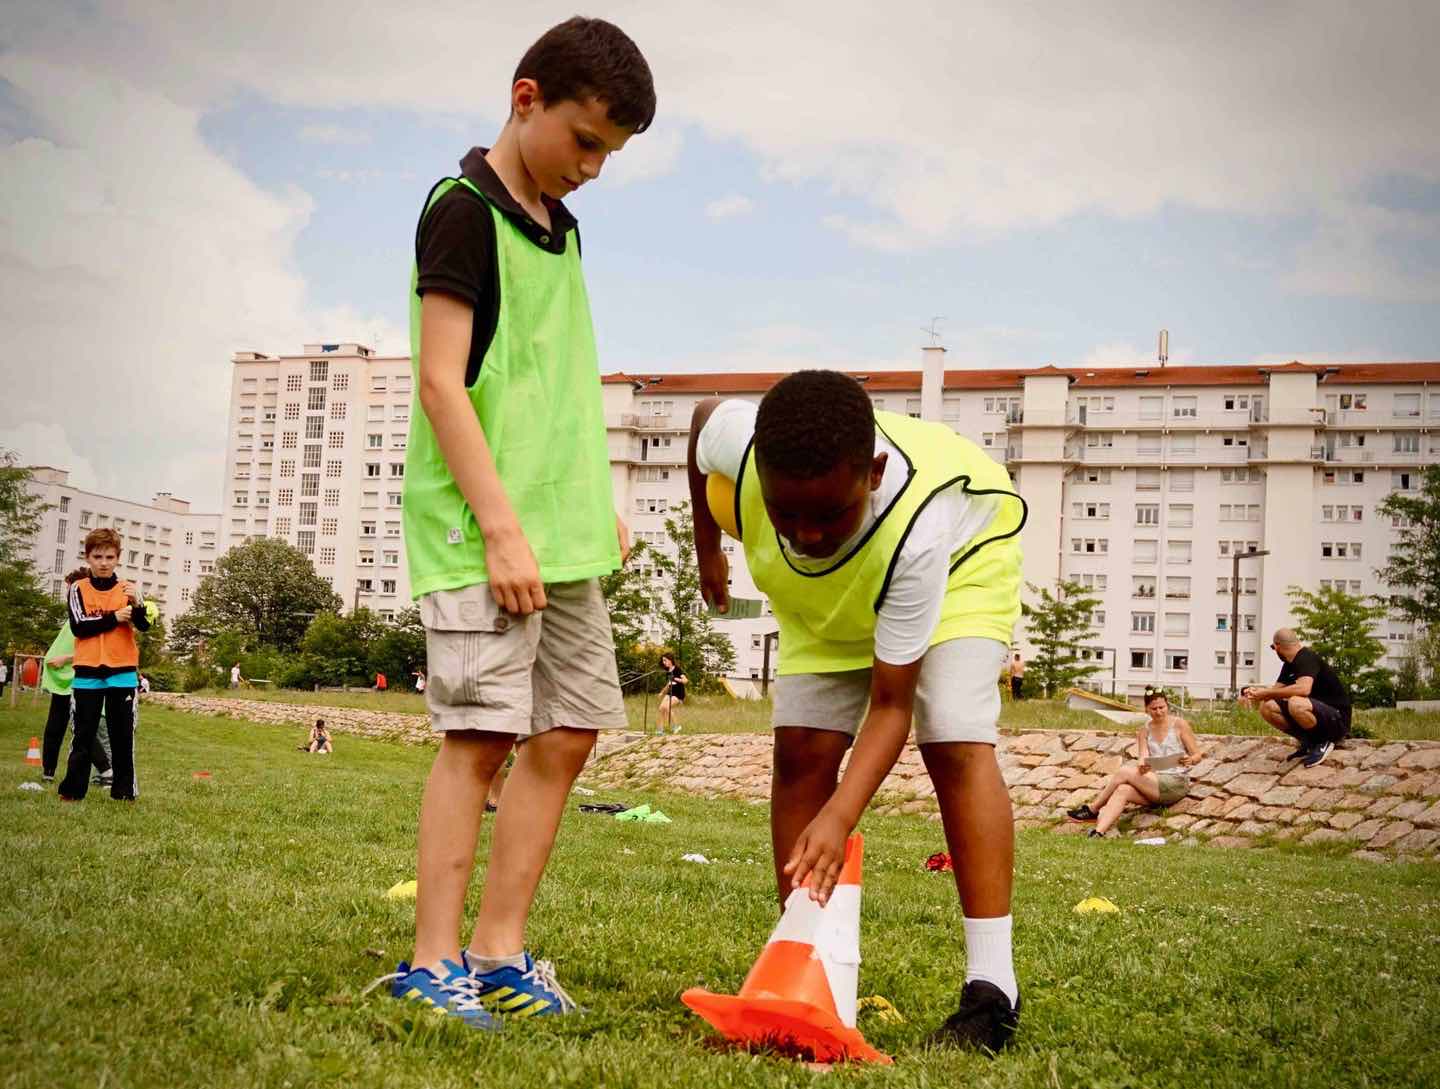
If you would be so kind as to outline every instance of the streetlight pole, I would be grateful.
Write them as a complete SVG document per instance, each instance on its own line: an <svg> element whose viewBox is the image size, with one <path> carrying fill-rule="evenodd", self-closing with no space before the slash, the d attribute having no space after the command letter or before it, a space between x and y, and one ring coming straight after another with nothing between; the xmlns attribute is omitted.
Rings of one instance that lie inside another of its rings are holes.
<svg viewBox="0 0 1440 1089"><path fill-rule="evenodd" d="M1232 605L1231 616L1230 687L1232 699L1238 698L1237 677L1238 655L1238 616L1239 572L1240 560L1261 557L1269 554L1268 550L1253 551L1235 553L1232 558L1232 570L1231 591Z"/></svg>

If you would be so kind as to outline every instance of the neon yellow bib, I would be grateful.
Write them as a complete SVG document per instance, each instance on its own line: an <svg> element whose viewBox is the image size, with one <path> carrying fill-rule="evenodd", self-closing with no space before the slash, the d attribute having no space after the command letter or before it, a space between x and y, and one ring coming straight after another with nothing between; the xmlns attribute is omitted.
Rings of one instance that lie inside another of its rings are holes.
<svg viewBox="0 0 1440 1089"><path fill-rule="evenodd" d="M929 645L964 637L987 637L1009 644L1020 612L1021 558L1019 535L1027 511L1004 469L974 444L943 425L877 411L876 427L899 449L907 464L907 481L861 542L826 569L810 573L793 567L766 512L751 449L746 451L737 485L739 529L749 571L758 588L766 594L780 625L779 674L824 673L872 667L878 611L890 584L896 558L916 518L935 496L954 486L970 494L1000 497L998 511L989 525L954 557L940 619Z"/></svg>
<svg viewBox="0 0 1440 1089"><path fill-rule="evenodd" d="M469 396L493 456L502 483L546 583L580 580L610 573L621 565L595 340L577 245L572 238L561 255L542 251L487 200L494 223L501 296L497 328ZM403 509L405 540L413 596L488 581L483 540L475 518L452 475L418 398L421 298L415 293L416 271L411 272L411 349L416 388L407 447ZM468 179L448 179L436 186L426 211L455 184L463 184L480 194Z"/></svg>

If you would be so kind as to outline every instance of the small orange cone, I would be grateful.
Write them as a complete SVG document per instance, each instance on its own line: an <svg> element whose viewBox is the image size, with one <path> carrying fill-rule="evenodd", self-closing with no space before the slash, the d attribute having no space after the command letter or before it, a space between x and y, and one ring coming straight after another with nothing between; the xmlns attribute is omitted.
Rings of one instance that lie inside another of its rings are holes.
<svg viewBox="0 0 1440 1089"><path fill-rule="evenodd" d="M810 899L808 887L791 892L781 919L736 996L718 995L696 987L683 992L681 1000L730 1040L747 1044L783 1046L809 1055L819 1062L854 1060L891 1064L891 1058L870 1046L856 1027L859 957L859 927L863 837L855 835L849 838L840 878L824 908Z"/></svg>
<svg viewBox="0 0 1440 1089"><path fill-rule="evenodd" d="M26 765L39 766L42 764L42 756L38 737L32 735L25 759Z"/></svg>

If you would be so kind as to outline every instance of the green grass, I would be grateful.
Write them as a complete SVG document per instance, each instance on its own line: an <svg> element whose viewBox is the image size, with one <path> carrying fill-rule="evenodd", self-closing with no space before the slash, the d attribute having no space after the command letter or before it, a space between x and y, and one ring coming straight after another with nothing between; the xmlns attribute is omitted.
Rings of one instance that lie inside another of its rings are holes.
<svg viewBox="0 0 1440 1089"><path fill-rule="evenodd" d="M371 690L335 691L319 691L263 687L243 687L236 689L205 689L190 694L197 697L228 698L273 702L355 708L364 710L423 715L427 713L424 696L412 691L393 691L379 692Z"/></svg>
<svg viewBox="0 0 1440 1089"><path fill-rule="evenodd" d="M386 887L412 876L416 814L429 751L342 738L332 759L295 753L291 731L148 709L140 740L141 802L122 807L95 793L79 806L15 788L34 773L19 761L42 710L0 711L0 829L5 847L0 926L5 938L6 985L0 993L0 1086L205 1086L209 1087L562 1085L680 1089L854 1083L912 1086L1414 1086L1440 1083L1440 931L1440 865L1377 865L1296 849L1236 851L1098 843L1041 832L1021 834L1017 852L1017 961L1026 1003L1018 1046L998 1059L920 1049L921 1039L951 1009L962 970L960 913L950 880L921 872L923 857L942 847L938 826L909 818L868 818L861 994L885 994L907 1019L897 1026L861 1018L869 1039L898 1058L894 1069L846 1069L825 1080L785 1060L727 1052L677 998L690 985L734 991L774 922L765 807L681 797L620 797L664 805L673 825L633 825L570 811L531 923L532 948L558 962L566 986L592 1011L583 1017L513 1025L499 1037L413 1021L407 1009L362 987L410 952L413 906L382 899ZM1105 895L1125 909L1121 916L1074 916L1071 906L1088 895ZM717 860L709 867L680 862L690 850Z"/></svg>

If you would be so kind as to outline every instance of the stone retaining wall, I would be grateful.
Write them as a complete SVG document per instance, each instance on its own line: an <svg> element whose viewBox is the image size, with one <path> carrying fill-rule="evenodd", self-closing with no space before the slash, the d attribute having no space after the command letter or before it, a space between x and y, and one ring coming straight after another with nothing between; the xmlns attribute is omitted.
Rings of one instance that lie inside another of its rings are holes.
<svg viewBox="0 0 1440 1089"><path fill-rule="evenodd" d="M1244 847L1281 840L1352 845L1361 857L1440 857L1440 742L1349 742L1318 767L1308 770L1283 761L1293 746L1268 738L1204 735L1199 739L1207 757L1192 770L1192 794L1164 810L1138 812L1120 823L1121 834L1168 837L1226 847ZM1092 798L1107 776L1135 756L1133 735L1058 730L1002 737L998 758L1013 802L1018 828L1047 827L1073 835L1087 828L1064 821L1064 811ZM772 739L766 735L683 735L643 740L596 763L585 775L587 785L622 790L669 788L706 795L759 799L768 798ZM876 797L875 811L940 818L933 788L914 746L908 746Z"/></svg>

